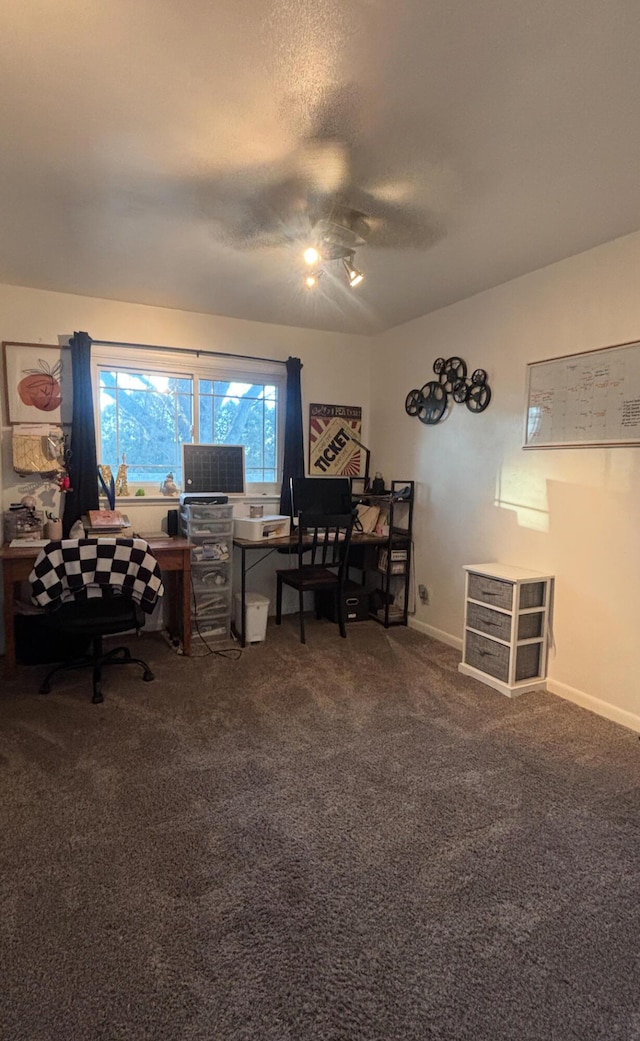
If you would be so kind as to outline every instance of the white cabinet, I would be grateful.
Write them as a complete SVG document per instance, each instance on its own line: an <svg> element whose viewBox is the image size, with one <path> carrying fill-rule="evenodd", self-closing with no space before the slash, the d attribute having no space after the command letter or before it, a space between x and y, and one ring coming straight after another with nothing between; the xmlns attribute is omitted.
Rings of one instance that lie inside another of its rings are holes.
<svg viewBox="0 0 640 1041"><path fill-rule="evenodd" d="M466 574L463 658L458 670L483 682L510 697L535 689L545 689L553 582L553 576L498 563L464 565Z"/></svg>

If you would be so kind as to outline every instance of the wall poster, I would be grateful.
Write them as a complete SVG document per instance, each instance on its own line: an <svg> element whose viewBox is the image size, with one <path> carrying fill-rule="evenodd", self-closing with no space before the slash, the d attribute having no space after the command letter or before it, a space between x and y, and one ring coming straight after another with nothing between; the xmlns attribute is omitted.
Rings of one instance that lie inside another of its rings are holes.
<svg viewBox="0 0 640 1041"><path fill-rule="evenodd" d="M528 364L527 396L523 448L545 448L640 445L640 342L631 342Z"/></svg>
<svg viewBox="0 0 640 1041"><path fill-rule="evenodd" d="M3 351L4 373L7 414L7 421L11 424L56 423L70 423L72 414L72 385L71 350L67 347L30 343L10 342L6 341L2 343Z"/></svg>
<svg viewBox="0 0 640 1041"><path fill-rule="evenodd" d="M356 476L360 475L361 457L361 447L351 440L351 435L361 441L362 413L361 407L311 403L310 408L309 433L309 476Z"/></svg>

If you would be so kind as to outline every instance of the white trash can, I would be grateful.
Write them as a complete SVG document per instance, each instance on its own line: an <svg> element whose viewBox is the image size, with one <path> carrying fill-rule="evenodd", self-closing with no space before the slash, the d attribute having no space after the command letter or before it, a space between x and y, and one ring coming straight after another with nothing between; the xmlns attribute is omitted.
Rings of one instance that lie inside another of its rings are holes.
<svg viewBox="0 0 640 1041"><path fill-rule="evenodd" d="M247 592L245 596L246 612L246 629L245 638L247 643L263 642L266 638L268 611L270 602L269 598L258 593ZM240 634L242 625L241 612L241 593L235 593L235 616L234 620L236 632Z"/></svg>

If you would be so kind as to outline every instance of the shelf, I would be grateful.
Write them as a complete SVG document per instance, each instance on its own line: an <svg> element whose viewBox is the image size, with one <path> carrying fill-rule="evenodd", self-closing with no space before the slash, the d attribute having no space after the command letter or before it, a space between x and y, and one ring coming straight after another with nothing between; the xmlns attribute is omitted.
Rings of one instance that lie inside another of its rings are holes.
<svg viewBox="0 0 640 1041"><path fill-rule="evenodd" d="M370 554L362 554L356 557L359 563L352 563L353 568L361 572L363 584L370 588L372 582L366 583L366 575L370 573L377 589L387 601L394 601L388 605L394 609L387 614L384 605L380 610L371 612L371 617L386 627L408 624L409 602L409 590L411 570L413 512L415 482L403 479L399 481L393 480L390 488L385 489L383 493L363 492L352 494L353 502L380 507L380 524L384 523L386 533L377 544L378 554L375 558ZM402 561L391 561L392 551L402 549ZM380 568L377 563L386 552L387 568ZM395 572L389 564L402 564L403 570ZM354 549L357 544L355 540L351 543ZM399 494L406 490L407 494Z"/></svg>

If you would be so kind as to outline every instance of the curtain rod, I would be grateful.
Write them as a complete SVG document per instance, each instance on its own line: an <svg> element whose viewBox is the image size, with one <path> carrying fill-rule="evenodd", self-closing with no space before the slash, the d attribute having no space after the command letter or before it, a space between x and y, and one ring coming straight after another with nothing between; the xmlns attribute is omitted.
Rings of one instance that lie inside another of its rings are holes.
<svg viewBox="0 0 640 1041"><path fill-rule="evenodd" d="M108 346L144 349L165 352L190 354L198 357L202 355L207 356L235 358L260 362L266 362L275 364L286 365L286 361L279 359L268 358L235 354L230 352L220 352L188 348L172 347L139 343L127 343L120 341L109 341L97 339L91 339L92 344Z"/></svg>

